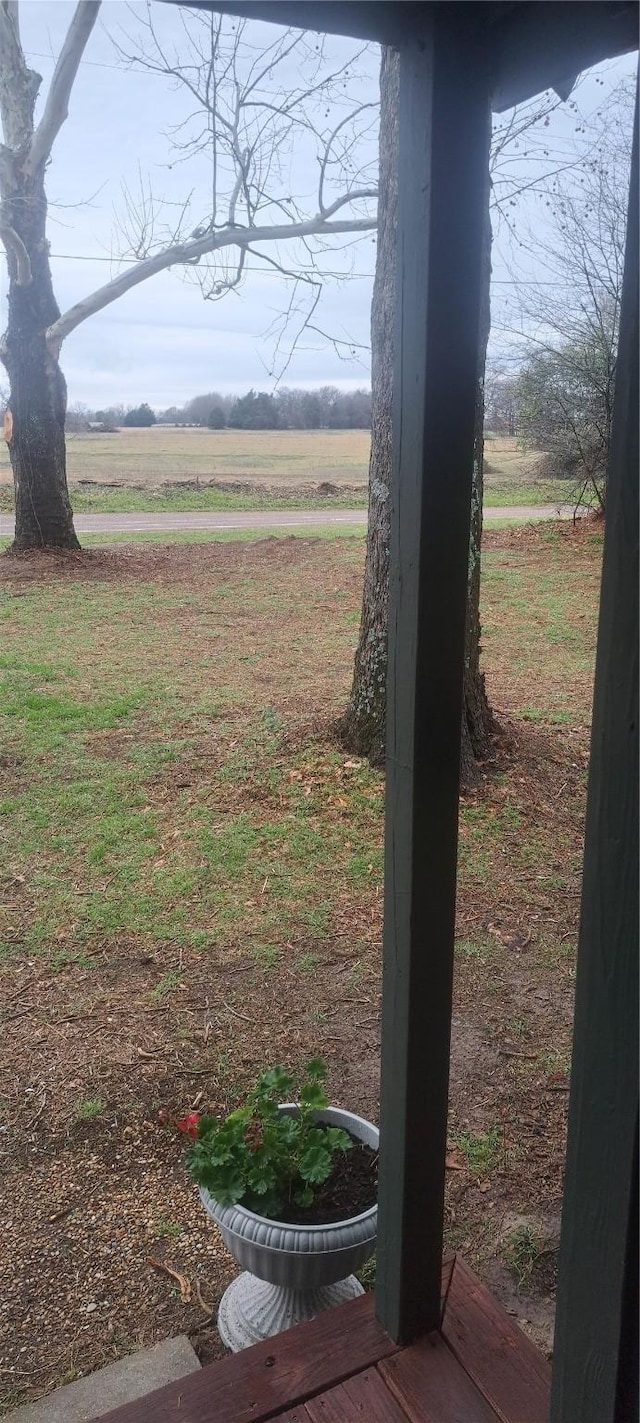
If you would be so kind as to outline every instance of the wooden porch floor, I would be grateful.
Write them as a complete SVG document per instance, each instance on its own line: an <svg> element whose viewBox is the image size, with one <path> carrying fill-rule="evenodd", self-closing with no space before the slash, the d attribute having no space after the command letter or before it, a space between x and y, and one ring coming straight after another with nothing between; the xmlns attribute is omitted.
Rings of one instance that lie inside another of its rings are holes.
<svg viewBox="0 0 640 1423"><path fill-rule="evenodd" d="M443 1311L441 1328L410 1347L399 1348L375 1321L373 1295L366 1295L322 1314L317 1319L215 1363L132 1404L109 1413L101 1423L251 1423L277 1419L282 1423L434 1423L548 1423L550 1372L547 1362L458 1256L443 1266Z"/></svg>

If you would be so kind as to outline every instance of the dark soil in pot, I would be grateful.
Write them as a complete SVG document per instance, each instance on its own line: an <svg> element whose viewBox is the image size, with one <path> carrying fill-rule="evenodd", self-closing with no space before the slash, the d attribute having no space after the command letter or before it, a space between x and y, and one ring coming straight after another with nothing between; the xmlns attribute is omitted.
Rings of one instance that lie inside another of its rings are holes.
<svg viewBox="0 0 640 1423"><path fill-rule="evenodd" d="M285 1223L304 1225L316 1225L331 1224L360 1215L376 1204L377 1194L378 1151L353 1138L353 1146L351 1150L336 1155L332 1172L325 1182L314 1188L313 1206L303 1209L292 1203L278 1214L278 1219Z"/></svg>

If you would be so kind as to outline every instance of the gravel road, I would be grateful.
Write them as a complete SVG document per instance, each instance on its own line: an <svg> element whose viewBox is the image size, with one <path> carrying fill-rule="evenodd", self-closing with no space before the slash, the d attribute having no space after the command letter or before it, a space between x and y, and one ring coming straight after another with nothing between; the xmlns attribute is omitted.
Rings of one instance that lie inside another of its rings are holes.
<svg viewBox="0 0 640 1423"><path fill-rule="evenodd" d="M74 518L77 534L163 532L168 534L180 531L212 531L296 528L335 525L365 525L367 520L367 510L288 510L271 510L177 513L121 513L79 514ZM484 509L484 519L488 523L495 519L540 520L558 518L558 510L554 505L494 507ZM0 517L0 536L9 537L14 534L14 518L3 513ZM571 517L572 510L566 508L559 517Z"/></svg>

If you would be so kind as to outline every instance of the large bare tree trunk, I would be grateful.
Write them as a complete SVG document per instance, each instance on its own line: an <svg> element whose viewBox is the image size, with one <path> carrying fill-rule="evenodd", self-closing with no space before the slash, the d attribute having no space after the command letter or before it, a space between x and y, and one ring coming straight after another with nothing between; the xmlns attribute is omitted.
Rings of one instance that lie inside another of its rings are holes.
<svg viewBox="0 0 640 1423"><path fill-rule="evenodd" d="M14 550L23 551L39 548L79 549L67 486L65 439L66 385L56 357L48 351L45 334L47 328L59 314L52 292L46 243L36 244L24 242L31 259L32 280L25 287L11 280L9 298L9 317L4 356L10 384L11 437L8 445L14 478L16 515ZM25 239L25 221L19 223L15 214L12 225Z"/></svg>
<svg viewBox="0 0 640 1423"><path fill-rule="evenodd" d="M46 332L61 315L53 294L46 229L47 209L44 181L48 150L45 144L40 158L34 131L33 115L40 79L25 63L19 40L17 9L2 1L1 25L0 103L6 144L0 147L0 231L6 251L9 276L8 326L0 350L10 380L9 451L14 476L16 507L16 533L13 548L20 551L50 546L62 549L78 549L66 479L65 438L66 388L54 347L49 349Z"/></svg>
<svg viewBox="0 0 640 1423"><path fill-rule="evenodd" d="M397 212L398 98L399 64L395 51L383 50L381 74L381 106L378 246L372 306L372 427L369 481L369 517L361 625L350 702L340 727L346 746L378 765L385 764L387 641L392 443L393 338L395 314L395 264ZM470 781L476 761L488 754L493 721L479 664L480 648L479 593L482 520L483 389L480 381L477 407L471 540L470 545L462 758L462 780ZM489 177L487 172L487 211L486 280L481 339L481 371L489 332L490 242Z"/></svg>

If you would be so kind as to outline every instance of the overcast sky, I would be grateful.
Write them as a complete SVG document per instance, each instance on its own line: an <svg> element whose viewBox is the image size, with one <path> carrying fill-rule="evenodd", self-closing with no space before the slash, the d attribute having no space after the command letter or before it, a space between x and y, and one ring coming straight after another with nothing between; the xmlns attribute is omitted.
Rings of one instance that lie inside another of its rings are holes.
<svg viewBox="0 0 640 1423"><path fill-rule="evenodd" d="M175 164L170 132L190 115L188 95L163 76L133 72L120 62L112 40L126 45L125 32L135 37L145 6L105 0L73 91L69 118L58 138L48 178L54 287L62 311L119 271L111 257L123 247L114 227L124 181L134 190L141 174L150 176L154 190L176 205L193 189L191 212L205 214L209 174L208 163ZM223 302L204 302L199 287L175 270L154 276L69 335L61 353L71 400L97 406L146 400L159 409L209 389L232 392L271 387L275 340L265 333L289 300L278 274L263 268L251 272L240 293L230 293ZM375 243L371 233L345 252L325 259L332 269L357 273L347 281L326 283L319 325L336 337L367 344ZM43 75L43 95L75 5L60 0L22 0L21 11L22 40L30 63ZM368 358L361 351L357 362L341 360L329 342L307 332L286 373L286 384L352 386L369 383ZM604 102L611 87L636 68L632 56L595 70L580 84L580 110L589 113ZM291 156L289 174L279 173L278 183L292 186L299 203L312 213L318 166L303 142ZM509 291L508 233L497 232L493 265L496 325ZM359 102L377 98L378 55L374 47L358 59L358 74L349 81ZM551 118L544 135L547 148L561 153L571 146L577 124L574 113L565 107ZM165 44L183 49L182 16L177 7L153 3L153 14ZM327 63L340 64L359 46L334 37L328 42ZM274 27L252 22L245 33L257 52L268 44ZM375 158L375 135L370 128L361 141L362 162ZM6 266L2 264L2 318L5 310ZM284 68L284 84L295 85L298 75ZM528 161L514 153L512 172ZM326 124L333 125L333 113L326 112Z"/></svg>

